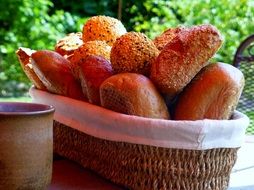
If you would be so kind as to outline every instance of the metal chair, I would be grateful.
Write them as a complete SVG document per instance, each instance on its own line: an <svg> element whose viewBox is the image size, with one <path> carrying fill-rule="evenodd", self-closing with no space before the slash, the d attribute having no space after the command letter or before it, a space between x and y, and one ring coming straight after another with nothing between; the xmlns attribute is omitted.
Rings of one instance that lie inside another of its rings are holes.
<svg viewBox="0 0 254 190"><path fill-rule="evenodd" d="M248 37L241 43L236 52L234 57L233 64L236 67L240 69L243 73L245 77L245 86L238 105L237 110L238 110L246 114L250 119L250 124L248 128L247 129L247 133L250 134L254 134L254 34Z"/></svg>

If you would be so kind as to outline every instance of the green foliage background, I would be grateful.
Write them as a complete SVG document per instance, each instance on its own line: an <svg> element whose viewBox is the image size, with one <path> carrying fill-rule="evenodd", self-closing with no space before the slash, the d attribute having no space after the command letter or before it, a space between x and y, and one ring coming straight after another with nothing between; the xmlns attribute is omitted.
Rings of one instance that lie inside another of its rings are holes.
<svg viewBox="0 0 254 190"><path fill-rule="evenodd" d="M19 46L28 47L34 49L53 49L55 42L67 33L81 31L82 26L88 17L96 15L106 15L116 17L121 16L121 20L129 31L133 30L146 33L151 39L170 27L175 27L179 25L191 26L197 24L210 23L216 26L221 32L224 38L224 44L214 58L215 61L219 61L231 63L236 49L242 40L254 32L254 0L196 0L192 1L186 0L144 0L140 1L130 0L78 0L74 1L62 0L7 0L0 0L0 21L1 25L0 32L0 96L4 97L13 96L19 96L27 93L30 83L22 71L17 59L15 52ZM118 9L120 1L122 5L120 15Z"/></svg>

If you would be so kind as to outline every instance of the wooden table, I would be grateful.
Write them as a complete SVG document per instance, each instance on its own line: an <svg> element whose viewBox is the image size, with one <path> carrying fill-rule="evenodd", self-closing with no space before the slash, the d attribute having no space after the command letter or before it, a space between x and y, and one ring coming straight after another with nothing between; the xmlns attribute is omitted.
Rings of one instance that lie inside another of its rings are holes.
<svg viewBox="0 0 254 190"><path fill-rule="evenodd" d="M99 176L93 172L84 168L73 162L66 159L58 159L54 161L53 165L53 169L52 182L48 189L49 190L122 190L125 188L122 188Z"/></svg>

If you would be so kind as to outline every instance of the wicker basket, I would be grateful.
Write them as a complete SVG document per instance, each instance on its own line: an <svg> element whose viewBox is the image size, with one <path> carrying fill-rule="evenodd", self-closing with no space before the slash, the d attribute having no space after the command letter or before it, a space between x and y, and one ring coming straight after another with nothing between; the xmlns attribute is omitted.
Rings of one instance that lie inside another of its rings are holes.
<svg viewBox="0 0 254 190"><path fill-rule="evenodd" d="M54 151L60 155L70 159L94 171L113 182L131 189L144 190L156 189L165 190L218 190L227 189L229 182L229 177L233 166L236 160L238 148L221 148L206 150L191 150L162 148L158 147L105 140L93 137L55 121L54 124Z"/></svg>
<svg viewBox="0 0 254 190"><path fill-rule="evenodd" d="M30 92L34 102L48 104L54 106L56 110L54 118L54 152L76 162L87 168L92 170L115 183L131 189L138 190L218 190L227 189L231 171L237 159L237 152L244 138L245 129L248 125L248 118L243 114L235 112L231 120L173 121L150 119L120 114L83 102L37 90L32 88Z"/></svg>

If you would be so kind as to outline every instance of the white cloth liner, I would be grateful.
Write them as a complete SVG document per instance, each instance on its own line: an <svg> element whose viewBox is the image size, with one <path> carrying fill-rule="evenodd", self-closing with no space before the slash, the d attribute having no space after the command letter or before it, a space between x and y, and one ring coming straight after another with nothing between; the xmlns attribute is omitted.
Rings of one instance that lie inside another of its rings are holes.
<svg viewBox="0 0 254 190"><path fill-rule="evenodd" d="M186 149L201 150L216 148L233 148L240 147L244 141L245 131L249 123L249 120L247 116L235 110L232 120L209 120L209 119L193 121L179 121L156 119L152 119L128 115L117 113L89 103L72 99L67 97L52 94L44 91L38 90L33 87L30 90L30 94L34 102L51 105L55 107L56 111L54 115L54 119L70 127L95 137L108 140L156 146L160 147Z"/></svg>

